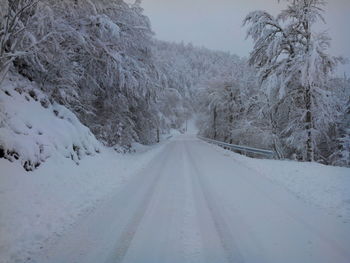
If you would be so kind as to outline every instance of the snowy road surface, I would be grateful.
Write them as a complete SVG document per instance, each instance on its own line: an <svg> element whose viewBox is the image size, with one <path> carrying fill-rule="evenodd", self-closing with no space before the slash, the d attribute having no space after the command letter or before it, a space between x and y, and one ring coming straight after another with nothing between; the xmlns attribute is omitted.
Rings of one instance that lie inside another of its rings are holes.
<svg viewBox="0 0 350 263"><path fill-rule="evenodd" d="M92 213L76 224L72 231L59 238L57 242L44 249L41 254L30 261L37 263L117 263L121 262L130 263L172 263L201 262L216 263L223 262L270 263L305 262L350 263L350 232L349 225L345 224L317 209L306 204L284 189L274 184L262 175L227 156L210 145L189 135L182 135L167 144L164 149L141 173L136 176L122 189Z"/></svg>

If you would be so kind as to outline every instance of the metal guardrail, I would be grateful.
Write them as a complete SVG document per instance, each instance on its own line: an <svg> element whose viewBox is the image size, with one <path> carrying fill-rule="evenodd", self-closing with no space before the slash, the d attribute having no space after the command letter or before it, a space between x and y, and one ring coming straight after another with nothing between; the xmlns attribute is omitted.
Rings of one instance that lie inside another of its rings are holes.
<svg viewBox="0 0 350 263"><path fill-rule="evenodd" d="M199 139L218 145L218 146L227 147L233 150L241 151L246 152L262 155L270 157L274 157L275 156L275 152L273 151L261 149L245 146L241 146L227 143L219 141L214 140L200 136L197 136Z"/></svg>

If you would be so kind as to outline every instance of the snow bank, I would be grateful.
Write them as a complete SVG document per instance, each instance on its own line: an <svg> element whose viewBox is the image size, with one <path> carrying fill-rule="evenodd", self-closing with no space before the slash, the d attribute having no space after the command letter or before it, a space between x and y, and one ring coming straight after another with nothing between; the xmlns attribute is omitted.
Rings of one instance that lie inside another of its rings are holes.
<svg viewBox="0 0 350 263"><path fill-rule="evenodd" d="M75 115L65 107L52 102L31 82L18 75L10 75L0 87L0 263L25 262L48 243L52 242L74 224L79 217L85 215L132 177L130 176L144 167L162 147L161 145L150 147L138 145L140 152L127 154L118 154L112 149L103 147L95 138L88 128L81 124Z"/></svg>
<svg viewBox="0 0 350 263"><path fill-rule="evenodd" d="M286 160L286 161L258 159L251 158L229 151L217 146L211 145L217 150L222 152L226 155L228 155L238 162L246 167L267 178L274 183L283 187L305 202L318 207L324 210L329 214L342 218L346 222L350 222L350 168L328 166L316 163L305 163Z"/></svg>
<svg viewBox="0 0 350 263"><path fill-rule="evenodd" d="M28 173L16 162L10 162L4 159L0 159L0 205L1 209L0 218L0 263L24 262L40 250L63 234L80 218L88 214L101 202L117 191L123 185L128 182L132 175L144 168L162 148L164 144L160 144L156 146L142 146L142 153L122 154L117 153L112 149L102 148L100 154L93 156L88 156L81 160L79 166L70 160L61 155L49 159L33 172Z"/></svg>
<svg viewBox="0 0 350 263"><path fill-rule="evenodd" d="M59 154L78 163L83 156L88 155L93 155L98 152L101 146L89 129L80 123L76 116L66 108L55 103L51 103L47 97L31 82L19 76L12 76L7 78L0 88L0 156L12 161L18 160L26 170L33 170L50 157L55 154Z"/></svg>

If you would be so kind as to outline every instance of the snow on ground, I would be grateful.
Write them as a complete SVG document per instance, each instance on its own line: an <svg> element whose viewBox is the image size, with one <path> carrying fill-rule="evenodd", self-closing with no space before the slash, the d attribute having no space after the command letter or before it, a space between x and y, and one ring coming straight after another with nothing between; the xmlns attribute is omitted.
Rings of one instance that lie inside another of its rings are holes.
<svg viewBox="0 0 350 263"><path fill-rule="evenodd" d="M146 168L155 155L164 149L165 141L171 136L178 137L178 131L172 131L170 135L163 135L164 143L151 147L135 144L136 153L119 154L100 145L86 127L82 125L68 109L50 102L36 89L31 93L31 83L13 76L0 90L0 143L14 162L0 158L0 263L24 262L46 245L57 240L81 219L88 215L101 203L117 192L138 172ZM248 158L225 150L215 146L210 146L229 156L244 166L275 183L284 187L302 200L322 208L332 215L336 215L346 222L350 220L350 169L326 166L314 163L300 163L289 161L264 160ZM195 120L189 120L187 134L196 134ZM40 167L32 172L26 172L23 168L28 160L27 169L41 162ZM15 160L12 150L16 150L19 160ZM177 158L183 153L177 151ZM181 144L188 144L185 139Z"/></svg>
<svg viewBox="0 0 350 263"><path fill-rule="evenodd" d="M320 209L304 202L278 185L270 181L243 162L237 160L225 152L218 152L209 145L191 135L184 134L174 137L146 167L123 187L86 217L81 220L56 243L47 246L38 254L33 256L29 263L60 263L64 262L91 263L101 262L108 263L143 263L147 262L190 263L244 262L255 263L330 263L350 263L350 254L348 248L350 241L350 227L338 218L326 214Z"/></svg>
<svg viewBox="0 0 350 263"><path fill-rule="evenodd" d="M195 135L198 133L198 128L196 124L197 118L197 116L193 116L192 118L187 121L187 129L186 133L188 134Z"/></svg>
<svg viewBox="0 0 350 263"><path fill-rule="evenodd" d="M241 164L255 171L262 176L267 178L276 184L280 185L295 195L302 200L315 206L322 208L328 213L343 219L344 222L350 222L350 168L328 166L316 163L305 163L287 160L280 161L278 160L256 159L247 157L224 149L213 145L215 149L229 155L235 160Z"/></svg>
<svg viewBox="0 0 350 263"><path fill-rule="evenodd" d="M99 150L100 144L86 126L82 125L76 116L66 108L56 103L51 103L46 95L44 95L36 85L28 80L18 75L10 74L0 88L0 145L1 155L10 160L18 160L28 170L33 170L53 155L57 153L78 163L80 159L87 155L95 155Z"/></svg>
<svg viewBox="0 0 350 263"><path fill-rule="evenodd" d="M148 163L162 147L161 145L151 147L135 145L136 153L121 155L110 149L104 148L95 138L88 128L81 124L75 115L65 107L57 104L52 104L44 94L31 82L18 75L10 75L0 87L0 158L0 168L0 262L22 262L49 241L54 240L53 236L59 236L79 218L93 209L98 203L125 183L135 173ZM23 167L34 172L26 172Z"/></svg>
<svg viewBox="0 0 350 263"><path fill-rule="evenodd" d="M143 153L119 154L110 149L103 149L101 153L95 156L89 156L81 160L78 166L70 160L58 155L48 160L38 169L33 172L26 172L17 162L13 163L0 158L0 205L1 209L0 218L0 262L24 262L23 260L31 257L31 254L41 249L44 243L52 241L63 233L79 218L87 214L110 195L116 191L130 179L134 173L144 168L149 162L163 147L165 143L152 147L143 147Z"/></svg>

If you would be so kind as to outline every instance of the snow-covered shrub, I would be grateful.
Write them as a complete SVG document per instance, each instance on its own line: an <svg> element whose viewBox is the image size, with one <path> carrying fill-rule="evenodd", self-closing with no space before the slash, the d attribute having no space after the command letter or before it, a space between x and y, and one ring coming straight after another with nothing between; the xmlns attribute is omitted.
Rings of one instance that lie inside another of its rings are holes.
<svg viewBox="0 0 350 263"><path fill-rule="evenodd" d="M49 100L34 84L20 76L11 74L5 80L0 89L0 157L13 161L18 160L25 169L29 171L34 169L50 157L56 154L59 154L71 159L78 164L80 159L86 155L92 155L100 151L100 145L88 128L81 124L75 115L65 107Z"/></svg>

